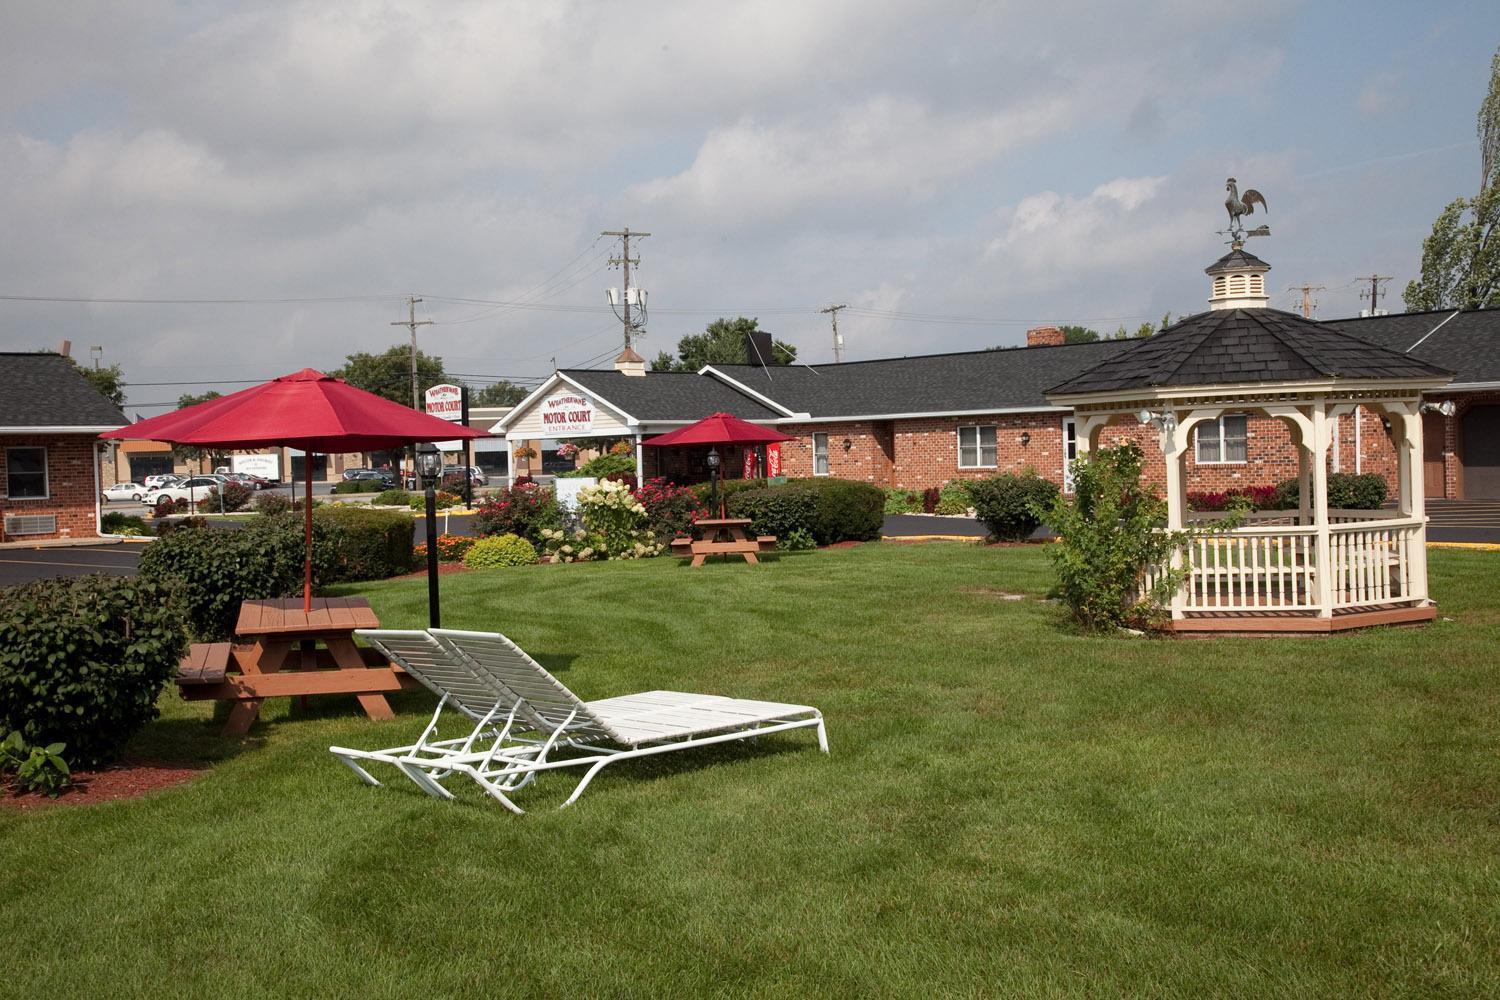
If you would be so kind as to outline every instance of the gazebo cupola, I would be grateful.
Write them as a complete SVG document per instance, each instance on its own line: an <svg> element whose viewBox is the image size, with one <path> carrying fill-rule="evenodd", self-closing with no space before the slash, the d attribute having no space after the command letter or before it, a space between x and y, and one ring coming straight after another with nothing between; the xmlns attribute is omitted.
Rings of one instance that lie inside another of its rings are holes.
<svg viewBox="0 0 1500 1000"><path fill-rule="evenodd" d="M1111 424L1149 423L1155 430L1166 468L1167 530L1194 529L1186 546L1173 557L1173 565L1186 573L1169 606L1175 631L1324 631L1364 625L1431 620L1435 613L1427 592L1423 495L1421 395L1450 381L1452 374L1406 354L1374 345L1293 313L1269 308L1263 282L1270 265L1243 250L1245 234L1238 218L1265 199L1252 190L1240 201L1230 181L1230 252L1206 269L1214 281L1209 310L1189 317L1047 391L1048 402L1074 409L1080 457L1096 446ZM1255 512L1240 527L1214 529L1218 515L1188 511L1187 465L1197 427L1227 414L1269 417L1286 422L1299 460L1299 509ZM1398 457L1395 509L1343 510L1328 508L1329 457L1335 419L1362 408L1382 418ZM1265 226L1247 235L1269 235Z"/></svg>

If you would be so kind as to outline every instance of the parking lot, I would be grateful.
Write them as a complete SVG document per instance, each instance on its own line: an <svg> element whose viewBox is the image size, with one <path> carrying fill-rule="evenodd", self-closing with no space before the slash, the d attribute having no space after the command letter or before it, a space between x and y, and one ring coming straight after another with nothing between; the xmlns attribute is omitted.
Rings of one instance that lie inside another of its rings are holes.
<svg viewBox="0 0 1500 1000"><path fill-rule="evenodd" d="M0 586L8 586L45 578L102 573L127 576L134 575L144 545L139 543L81 546L0 549Z"/></svg>

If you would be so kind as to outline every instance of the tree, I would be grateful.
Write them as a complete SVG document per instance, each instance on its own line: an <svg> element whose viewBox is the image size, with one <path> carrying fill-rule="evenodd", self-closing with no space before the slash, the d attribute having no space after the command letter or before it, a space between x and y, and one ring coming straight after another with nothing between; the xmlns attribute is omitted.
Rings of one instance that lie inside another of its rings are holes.
<svg viewBox="0 0 1500 1000"><path fill-rule="evenodd" d="M173 445L172 449L174 457L186 461L197 461L205 457L211 456L215 453L210 450L187 445ZM221 393L215 390L209 390L199 394L182 394L177 401L177 406L179 410L221 397Z"/></svg>
<svg viewBox="0 0 1500 1000"><path fill-rule="evenodd" d="M470 407L492 407L513 406L519 403L528 393L528 389L505 380L501 380L476 390L470 390Z"/></svg>
<svg viewBox="0 0 1500 1000"><path fill-rule="evenodd" d="M1064 334L1066 344L1098 342L1101 338L1098 332L1089 328L1078 325L1066 325L1061 328Z"/></svg>
<svg viewBox="0 0 1500 1000"><path fill-rule="evenodd" d="M746 349L746 334L758 331L758 319L741 317L732 319L720 318L709 323L702 334L690 334L680 339L677 346L678 357L675 361L667 352L662 352L650 363L653 371L696 372L707 364L742 364L747 362ZM769 365L786 365L796 360L796 347L778 340L773 342L771 356L762 360Z"/></svg>
<svg viewBox="0 0 1500 1000"><path fill-rule="evenodd" d="M328 373L357 387L404 405L411 405L410 345L397 344L378 354L361 352L347 355L345 365ZM445 370L442 358L417 351L418 392L423 392L432 386L453 381Z"/></svg>
<svg viewBox="0 0 1500 1000"><path fill-rule="evenodd" d="M119 364L95 368L81 365L70 356L66 359L72 364L77 372L97 391L116 405L123 407L126 398L123 381L124 375L122 368Z"/></svg>
<svg viewBox="0 0 1500 1000"><path fill-rule="evenodd" d="M1134 333L1134 337L1139 338L1148 338L1152 336L1157 332L1157 328L1150 322L1143 322Z"/></svg>
<svg viewBox="0 0 1500 1000"><path fill-rule="evenodd" d="M1479 192L1473 199L1460 197L1447 204L1434 223L1430 235L1423 241L1420 277L1408 284L1402 295L1408 311L1463 308L1468 309L1500 306L1500 48L1492 58L1489 88L1476 119L1481 149L1481 182Z"/></svg>

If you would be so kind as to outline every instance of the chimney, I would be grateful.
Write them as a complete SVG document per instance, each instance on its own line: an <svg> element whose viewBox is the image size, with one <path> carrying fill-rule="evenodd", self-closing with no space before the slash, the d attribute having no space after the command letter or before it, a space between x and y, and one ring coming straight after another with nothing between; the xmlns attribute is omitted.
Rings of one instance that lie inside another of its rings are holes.
<svg viewBox="0 0 1500 1000"><path fill-rule="evenodd" d="M770 333L758 330L745 333L745 364L759 366L773 364L773 339Z"/></svg>
<svg viewBox="0 0 1500 1000"><path fill-rule="evenodd" d="M1060 346L1066 344L1066 337L1062 329L1054 326L1043 326L1027 330L1027 347L1052 346Z"/></svg>
<svg viewBox="0 0 1500 1000"><path fill-rule="evenodd" d="M60 342L58 349L58 354L63 357L71 357L71 341L66 339L65 339Z"/></svg>
<svg viewBox="0 0 1500 1000"><path fill-rule="evenodd" d="M625 375L630 376L644 377L646 373L646 366L643 358L627 345L615 360L614 365L615 370Z"/></svg>

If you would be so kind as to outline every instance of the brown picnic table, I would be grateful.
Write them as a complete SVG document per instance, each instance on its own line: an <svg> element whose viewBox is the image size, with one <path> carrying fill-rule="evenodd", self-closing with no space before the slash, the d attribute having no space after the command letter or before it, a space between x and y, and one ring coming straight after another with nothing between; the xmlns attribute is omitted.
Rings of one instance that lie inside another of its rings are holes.
<svg viewBox="0 0 1500 1000"><path fill-rule="evenodd" d="M733 518L701 519L693 525L699 533L698 538L674 540L672 547L679 555L692 555L691 567L701 566L708 556L719 554L727 556L739 555L749 564L758 564L758 553L774 548L777 540L775 536L748 536L747 531L751 523L750 519Z"/></svg>
<svg viewBox="0 0 1500 1000"><path fill-rule="evenodd" d="M344 694L354 694L370 719L390 719L394 715L383 693L417 686L416 681L386 661L376 651L359 647L352 636L356 629L379 627L379 622L365 598L313 598L310 610L304 610L301 597L243 601L235 630L241 643L194 643L180 665L178 679L185 700L233 700L224 735L242 735L250 729L265 698Z"/></svg>

